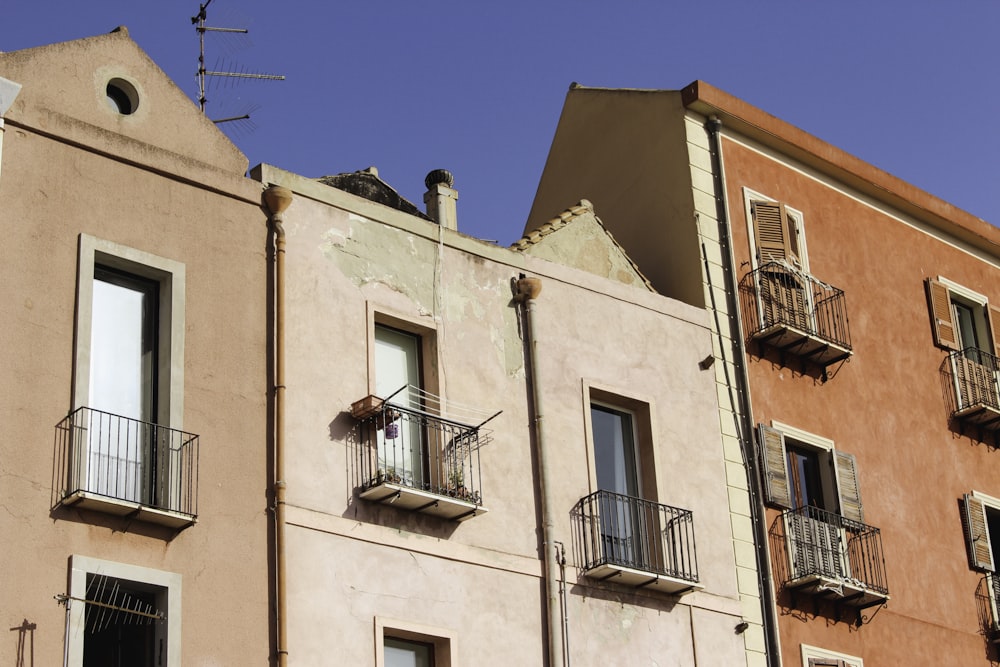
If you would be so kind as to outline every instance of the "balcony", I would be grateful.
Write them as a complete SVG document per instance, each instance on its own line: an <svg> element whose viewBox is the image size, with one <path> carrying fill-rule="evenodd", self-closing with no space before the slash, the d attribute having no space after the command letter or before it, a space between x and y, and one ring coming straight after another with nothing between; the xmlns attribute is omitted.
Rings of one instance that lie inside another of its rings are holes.
<svg viewBox="0 0 1000 667"><path fill-rule="evenodd" d="M741 306L748 339L797 356L824 368L849 357L852 350L844 291L820 281L810 275L783 263L771 262L747 274L740 282Z"/></svg>
<svg viewBox="0 0 1000 667"><path fill-rule="evenodd" d="M182 431L89 408L83 407L73 412L56 426L57 468L57 504L95 510L116 515L127 516L177 529L193 524L197 516L197 494L199 451L199 436Z"/></svg>
<svg viewBox="0 0 1000 667"><path fill-rule="evenodd" d="M955 404L952 416L963 423L973 425L988 431L1000 431L1000 386L998 382L1000 367L1000 359L994 355L975 348L969 348L949 354L949 367L955 394Z"/></svg>
<svg viewBox="0 0 1000 667"><path fill-rule="evenodd" d="M577 546L582 557L584 574L589 577L633 587L646 587L672 594L681 594L703 588L699 585L692 512L609 491L597 491L580 500L572 511L578 525Z"/></svg>
<svg viewBox="0 0 1000 667"><path fill-rule="evenodd" d="M445 415L438 397L413 387L405 387L386 399L371 395L352 404L352 414L358 421L356 428L357 456L355 470L361 498L405 510L423 513L449 520L462 521L487 512L483 504L479 448L491 441L491 432L482 427L499 412L480 420L484 413L454 408Z"/></svg>
<svg viewBox="0 0 1000 667"><path fill-rule="evenodd" d="M833 601L836 605L861 609L885 603L889 598L880 531L876 528L812 506L785 511L776 525L784 530L785 553L788 559L784 580L785 587L797 593L804 593Z"/></svg>
<svg viewBox="0 0 1000 667"><path fill-rule="evenodd" d="M995 573L988 573L981 579L976 592L976 596L978 611L982 632L989 642L995 644L1000 644L1000 577Z"/></svg>

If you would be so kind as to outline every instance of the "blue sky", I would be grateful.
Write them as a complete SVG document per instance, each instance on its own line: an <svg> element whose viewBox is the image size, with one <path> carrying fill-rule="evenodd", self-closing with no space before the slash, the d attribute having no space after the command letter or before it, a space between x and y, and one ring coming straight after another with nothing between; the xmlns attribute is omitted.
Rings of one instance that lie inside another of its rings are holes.
<svg viewBox="0 0 1000 667"><path fill-rule="evenodd" d="M459 194L459 226L463 232L508 244L520 236L569 85L678 89L696 79L705 80L993 224L1000 224L1000 37L1000 3L995 0L742 1L688 2L655 1L521 0L420 3L401 1L213 0L208 9L209 25L249 28L247 37L207 35L207 66L286 75L286 81L210 85L208 114L216 119L254 109L251 122L230 126L226 131L254 164L265 162L312 177L378 166L381 177L422 208L423 178L433 168L451 169ZM10 0L0 12L0 50L7 51L104 33L121 24L191 98L196 99L198 40L190 19L199 11L197 0Z"/></svg>

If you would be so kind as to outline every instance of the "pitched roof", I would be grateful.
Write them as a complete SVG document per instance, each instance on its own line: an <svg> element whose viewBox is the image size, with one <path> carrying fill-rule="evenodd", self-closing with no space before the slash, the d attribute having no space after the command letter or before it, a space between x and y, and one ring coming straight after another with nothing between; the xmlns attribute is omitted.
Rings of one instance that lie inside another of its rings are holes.
<svg viewBox="0 0 1000 667"><path fill-rule="evenodd" d="M379 177L377 169L370 167L364 170L321 177L315 180L321 183L363 198L418 217L427 220L431 220L428 216L417 208L414 204L401 196L398 192Z"/></svg>
<svg viewBox="0 0 1000 667"><path fill-rule="evenodd" d="M579 203L566 209L558 215L550 219L525 235L511 245L511 249L520 252L531 253L532 249L539 244L544 242L547 237L567 227L573 222L585 217L589 217L603 233L610 242L612 248L622 257L638 279L650 291L655 291L650 282L620 244L613 237L596 214L592 202L582 198ZM592 270L587 267L579 266L585 269Z"/></svg>

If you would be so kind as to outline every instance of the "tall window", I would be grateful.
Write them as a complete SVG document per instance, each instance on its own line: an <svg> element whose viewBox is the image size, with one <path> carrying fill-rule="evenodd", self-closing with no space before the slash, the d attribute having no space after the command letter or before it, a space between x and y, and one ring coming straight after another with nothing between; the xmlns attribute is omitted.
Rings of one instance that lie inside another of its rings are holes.
<svg viewBox="0 0 1000 667"><path fill-rule="evenodd" d="M597 481L599 489L631 496L640 496L633 414L599 404L591 403L591 418Z"/></svg>
<svg viewBox="0 0 1000 667"><path fill-rule="evenodd" d="M388 399L391 404L415 411L420 409L420 396L409 388L421 389L421 339L418 335L376 323L374 332L375 356L375 381L376 395ZM386 424L378 433L378 463L380 470L390 475L397 476L408 486L421 487L426 479L426 456L420 420L407 413Z"/></svg>
<svg viewBox="0 0 1000 667"><path fill-rule="evenodd" d="M158 349L157 341L159 283L103 266L97 266L94 273L89 388L90 408L106 413L90 423L98 425L89 432L89 489L97 493L135 502L149 502L152 495L155 446L154 431L144 423L156 422Z"/></svg>
<svg viewBox="0 0 1000 667"><path fill-rule="evenodd" d="M73 458L68 488L117 501L127 501L160 508L175 508L179 500L179 458L184 454L182 438L178 433L183 426L184 316L185 266L178 262L86 235L80 235L73 401Z"/></svg>

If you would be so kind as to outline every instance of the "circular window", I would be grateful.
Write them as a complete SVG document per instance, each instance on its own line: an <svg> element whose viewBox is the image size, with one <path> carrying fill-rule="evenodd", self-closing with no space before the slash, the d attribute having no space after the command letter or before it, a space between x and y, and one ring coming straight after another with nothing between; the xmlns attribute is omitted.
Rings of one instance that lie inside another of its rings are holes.
<svg viewBox="0 0 1000 667"><path fill-rule="evenodd" d="M113 111L122 115L130 115L134 113L138 107L139 101L138 94L134 86L128 82L120 78L114 78L108 82L106 90L108 104Z"/></svg>

